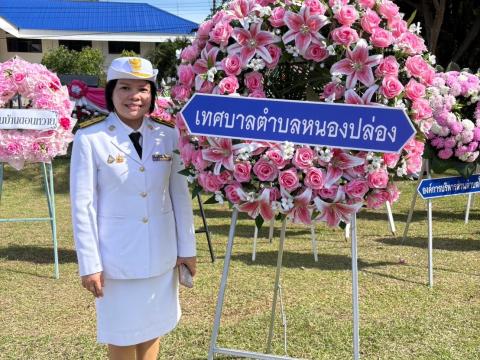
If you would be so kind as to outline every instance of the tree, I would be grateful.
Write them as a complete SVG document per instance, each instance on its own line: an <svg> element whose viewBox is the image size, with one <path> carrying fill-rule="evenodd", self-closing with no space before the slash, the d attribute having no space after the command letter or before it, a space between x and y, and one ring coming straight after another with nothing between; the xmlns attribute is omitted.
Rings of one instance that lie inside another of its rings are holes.
<svg viewBox="0 0 480 360"><path fill-rule="evenodd" d="M480 66L480 0L422 0L418 1L410 0L398 0L397 2L403 12L409 14L415 11L417 12L417 16L415 20L421 22L424 30L423 33L430 51L436 55L439 64L445 67L452 61L460 65L460 67L468 67L476 71Z"/></svg>
<svg viewBox="0 0 480 360"><path fill-rule="evenodd" d="M46 66L50 70L60 74L79 74L92 75L101 78L104 74L103 68L104 58L101 50L88 47L83 48L80 52L74 50L70 50L63 46L48 51L43 57L41 63Z"/></svg>
<svg viewBox="0 0 480 360"><path fill-rule="evenodd" d="M183 49L185 47L189 44L189 40L185 38L178 38L173 41L171 40L157 44L154 49L147 55L147 59L151 61L154 67L158 69L158 80L169 78L167 77L176 77L177 53L176 55L177 50Z"/></svg>

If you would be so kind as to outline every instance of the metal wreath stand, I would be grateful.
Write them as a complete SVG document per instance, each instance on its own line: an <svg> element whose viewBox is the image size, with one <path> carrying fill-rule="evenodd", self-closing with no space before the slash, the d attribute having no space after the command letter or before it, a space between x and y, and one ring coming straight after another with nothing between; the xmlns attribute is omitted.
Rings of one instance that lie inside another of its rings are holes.
<svg viewBox="0 0 480 360"><path fill-rule="evenodd" d="M278 298L280 298L284 331L285 351L287 350L286 329L286 320L283 313L282 292L280 282L286 227L286 218L283 219L281 229L278 254L273 298L269 331L266 350L266 353L261 353L253 352L237 349L222 348L217 346L217 341L220 327L220 323L224 301L226 288L230 267L230 263L233 247L236 224L238 216L238 209L234 208L232 214L228 240L224 263L223 271L217 301L215 315L208 356L208 360L213 360L216 353L220 354L260 360L270 360L275 359L294 360L296 359L291 357L268 354L271 350L271 344L274 330L273 330ZM354 360L360 359L359 350L359 309L358 276L357 243L356 214L353 214L351 222L351 240L352 262L352 298L353 320L353 356Z"/></svg>

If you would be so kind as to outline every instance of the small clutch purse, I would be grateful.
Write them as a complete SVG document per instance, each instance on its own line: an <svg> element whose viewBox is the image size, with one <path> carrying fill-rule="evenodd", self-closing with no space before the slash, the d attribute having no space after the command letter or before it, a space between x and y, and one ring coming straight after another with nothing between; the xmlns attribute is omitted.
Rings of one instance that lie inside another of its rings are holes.
<svg viewBox="0 0 480 360"><path fill-rule="evenodd" d="M181 263L178 267L179 275L179 283L184 286L188 288L193 288L193 278L190 271L186 265Z"/></svg>

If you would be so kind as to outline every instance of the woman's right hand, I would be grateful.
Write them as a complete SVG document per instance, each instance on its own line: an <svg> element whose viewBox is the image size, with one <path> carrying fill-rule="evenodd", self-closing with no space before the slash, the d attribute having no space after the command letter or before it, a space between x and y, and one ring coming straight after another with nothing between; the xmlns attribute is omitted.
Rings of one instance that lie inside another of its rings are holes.
<svg viewBox="0 0 480 360"><path fill-rule="evenodd" d="M86 275L81 277L82 285L84 288L91 292L95 297L100 298L98 297L103 297L103 293L104 279L103 272L99 272L97 273Z"/></svg>

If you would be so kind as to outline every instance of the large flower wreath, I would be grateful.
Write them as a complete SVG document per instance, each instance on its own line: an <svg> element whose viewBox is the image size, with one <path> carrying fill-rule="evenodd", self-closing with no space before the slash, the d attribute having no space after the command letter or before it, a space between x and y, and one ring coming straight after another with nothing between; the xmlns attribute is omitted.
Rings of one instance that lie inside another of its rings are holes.
<svg viewBox="0 0 480 360"><path fill-rule="evenodd" d="M39 131L35 130L0 130L0 162L5 162L17 169L21 169L26 162L50 162L55 156L66 154L68 145L73 139L72 130L74 123L71 114L74 104L70 101L67 88L61 84L57 76L42 65L30 63L17 57L0 64L0 108L7 107L10 101L18 94L23 100L27 100L27 108L52 110L57 113L59 126L56 130Z"/></svg>
<svg viewBox="0 0 480 360"><path fill-rule="evenodd" d="M247 96L393 106L404 108L418 128L430 123L423 121L431 116L430 104L425 98L425 87L432 83L435 73L422 38L417 35L418 27L408 25L394 2L386 0L330 0L328 4L315 0L232 0L211 19L200 25L195 41L179 53L178 81L170 91L178 111L194 92ZM409 176L420 171L423 142L414 139L408 143L401 154L385 154L293 145L188 136L181 118L176 120L184 134L180 143L180 152L187 168L185 173L195 184L196 191L203 190L214 195L209 201L228 201L260 222L270 219L278 213L289 216L293 221L310 224L312 220L325 221L330 227L349 222L352 214L364 205L375 208L397 199L399 192L389 175Z"/></svg>
<svg viewBox="0 0 480 360"><path fill-rule="evenodd" d="M432 85L428 90L430 97L430 103L433 110L433 123L430 130L427 134L427 149L424 156L431 160L431 168L436 172L441 173L450 168L456 169L461 174L466 177L472 174L480 163L479 153L480 149L480 76L464 71L451 71L443 73L438 73Z"/></svg>

